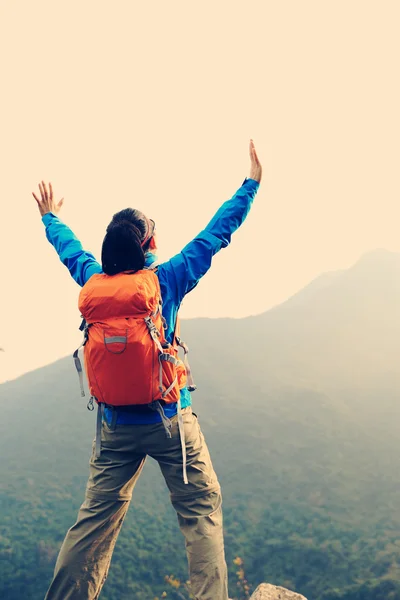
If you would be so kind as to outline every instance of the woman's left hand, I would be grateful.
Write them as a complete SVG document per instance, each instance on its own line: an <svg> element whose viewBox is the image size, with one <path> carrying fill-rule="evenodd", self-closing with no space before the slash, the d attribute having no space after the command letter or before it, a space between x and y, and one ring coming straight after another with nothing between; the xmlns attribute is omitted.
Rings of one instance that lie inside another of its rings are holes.
<svg viewBox="0 0 400 600"><path fill-rule="evenodd" d="M41 199L39 199L33 191L32 194L36 201L41 215L42 216L50 212L56 215L58 214L63 204L64 200L63 198L57 203L53 198L53 191L51 183L49 183L49 192L47 189L46 184L42 181L39 185Z"/></svg>

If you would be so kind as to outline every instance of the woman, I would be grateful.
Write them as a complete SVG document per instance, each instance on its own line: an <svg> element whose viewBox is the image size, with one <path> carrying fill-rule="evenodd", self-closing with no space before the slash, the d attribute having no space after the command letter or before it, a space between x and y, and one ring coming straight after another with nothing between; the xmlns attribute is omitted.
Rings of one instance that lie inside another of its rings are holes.
<svg viewBox="0 0 400 600"><path fill-rule="evenodd" d="M129 505L135 484L142 470L147 454L157 460L170 492L172 504L177 513L179 525L185 538L192 592L196 600L228 600L227 570L225 561L222 524L221 491L196 415L192 412L190 392L185 386L179 394L184 431L184 449L181 443L176 402L163 405L163 415L147 406L122 406L112 410L106 408L101 423L101 454L93 447L85 499L79 511L77 521L67 534L58 556L53 579L45 600L97 600L107 575L114 546ZM52 187L43 183L39 185L40 197L33 193L46 229L47 237L78 284L83 287L91 278L103 273L111 277L128 271L135 272L152 266L156 260L155 224L138 210L126 209L115 214L107 230L102 249L102 266L97 262L93 255L85 251L70 229L57 218L63 202L54 201ZM177 255L157 267L156 273L161 291L163 316L166 322L165 336L169 344L173 342L178 309L185 295L192 290L210 267L213 255L230 243L232 233L242 224L247 215L261 181L262 169L252 139L250 145L250 174L233 197L224 203L203 231L197 236ZM187 485L182 478L182 466L185 449L187 465ZM165 419L170 423L170 437L165 437Z"/></svg>

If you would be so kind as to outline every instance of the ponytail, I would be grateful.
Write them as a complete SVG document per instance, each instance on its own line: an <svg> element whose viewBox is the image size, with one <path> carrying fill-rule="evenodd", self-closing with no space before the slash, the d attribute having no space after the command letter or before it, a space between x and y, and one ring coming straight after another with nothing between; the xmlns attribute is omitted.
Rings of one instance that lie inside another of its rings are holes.
<svg viewBox="0 0 400 600"><path fill-rule="evenodd" d="M102 264L103 272L108 275L113 275L125 271L137 271L143 269L145 262L145 256L142 244L142 233L138 227L130 221L123 219L118 219L112 221L108 227L102 246Z"/></svg>

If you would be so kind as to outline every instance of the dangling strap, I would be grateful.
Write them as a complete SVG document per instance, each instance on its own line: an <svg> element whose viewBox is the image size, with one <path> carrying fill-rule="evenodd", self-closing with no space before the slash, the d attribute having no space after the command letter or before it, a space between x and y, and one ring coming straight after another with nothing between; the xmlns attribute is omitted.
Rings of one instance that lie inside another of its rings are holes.
<svg viewBox="0 0 400 600"><path fill-rule="evenodd" d="M164 399L167 396L177 383L177 373L172 383L164 393L163 391L163 377L162 362L167 361L176 365L180 360L165 352L159 340L159 333L150 317L144 319L150 334L160 352L159 359L159 389ZM184 427L180 396L177 403L178 417L178 426L182 451L183 463L183 476L184 484L188 484L186 448ZM163 407L159 401L154 401L149 406L158 412L160 416L168 438L172 437L171 433L172 423L166 416ZM196 389L193 380L192 382L192 389ZM186 368L190 377L190 368ZM185 358L187 351L187 345L186 347ZM160 305L160 312L162 317L161 309Z"/></svg>
<svg viewBox="0 0 400 600"><path fill-rule="evenodd" d="M88 339L88 330L89 326L85 322L84 318L79 329L84 331L84 338L81 344L75 351L73 355L75 365L78 375L80 387L81 395L83 398L85 395L83 379L83 371L81 361L79 357L79 350L87 343Z"/></svg>
<svg viewBox="0 0 400 600"><path fill-rule="evenodd" d="M184 484L188 484L187 469L187 464L186 447L184 427L182 411L180 397L177 403L178 415L178 425L180 437L182 451L183 465L183 476Z"/></svg>
<svg viewBox="0 0 400 600"><path fill-rule="evenodd" d="M197 385L195 384L188 359L188 355L189 349L185 342L182 341L180 337L176 336L176 340L178 344L184 351L184 363L186 371L187 377L187 387L190 392L197 390Z"/></svg>
<svg viewBox="0 0 400 600"><path fill-rule="evenodd" d="M75 365L78 375L80 387L81 395L83 398L85 395L83 380L83 371L81 361L78 354L80 349L84 344L84 341L73 354Z"/></svg>
<svg viewBox="0 0 400 600"><path fill-rule="evenodd" d="M163 373L162 362L165 361L173 363L175 365L177 365L179 361L171 355L165 352L163 348L159 338L160 334L157 329L152 320L151 317L146 317L144 320L151 336L157 347L160 353L159 356L159 391L164 399L168 395L177 383L177 374L174 379L174 380L165 392L163 390Z"/></svg>
<svg viewBox="0 0 400 600"><path fill-rule="evenodd" d="M162 405L161 405L160 401L156 400L149 404L149 407L153 410L157 411L161 418L166 434L168 438L171 438L172 436L171 432L172 426L171 420L166 416Z"/></svg>
<svg viewBox="0 0 400 600"><path fill-rule="evenodd" d="M177 403L178 419L178 426L182 451L183 465L183 479L185 484L188 484L187 469L187 462L186 447L183 417L181 406L181 400L179 399ZM148 405L152 410L156 410L159 414L161 418L165 430L168 438L172 437L171 431L172 427L171 421L165 414L163 407L159 401L155 401Z"/></svg>
<svg viewBox="0 0 400 600"><path fill-rule="evenodd" d="M167 389L163 393L163 379L162 374L163 376L162 362L169 362L176 366L180 361L172 355L163 352L163 353L159 355L159 390L161 393L163 398L167 397L171 390L176 386L177 382L177 372L173 381Z"/></svg>
<svg viewBox="0 0 400 600"><path fill-rule="evenodd" d="M98 407L96 425L95 448L95 454L96 458L99 458L101 453L101 437L102 421L104 414L104 404L99 402Z"/></svg>

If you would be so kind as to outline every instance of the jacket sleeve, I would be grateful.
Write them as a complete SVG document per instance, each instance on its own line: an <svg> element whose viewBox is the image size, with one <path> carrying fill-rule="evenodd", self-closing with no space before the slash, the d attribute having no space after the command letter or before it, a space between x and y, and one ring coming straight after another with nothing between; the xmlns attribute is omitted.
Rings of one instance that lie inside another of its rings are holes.
<svg viewBox="0 0 400 600"><path fill-rule="evenodd" d="M45 226L46 236L48 240L54 247L62 262L68 269L74 280L81 286L85 284L93 274L102 272L101 266L92 254L84 250L81 244L69 227L62 222L59 218L52 213L48 213L41 218Z"/></svg>
<svg viewBox="0 0 400 600"><path fill-rule="evenodd" d="M246 179L234 196L223 204L205 228L189 243L185 246L181 252L160 266L168 275L169 283L174 285L177 297L175 299L179 305L185 295L195 287L201 278L210 268L213 256L221 249L229 245L232 235L244 221L251 207L254 198L259 187L259 183L251 179Z"/></svg>

